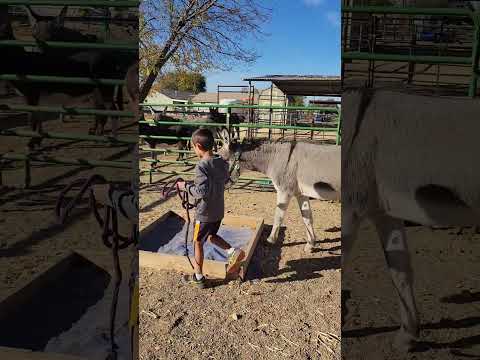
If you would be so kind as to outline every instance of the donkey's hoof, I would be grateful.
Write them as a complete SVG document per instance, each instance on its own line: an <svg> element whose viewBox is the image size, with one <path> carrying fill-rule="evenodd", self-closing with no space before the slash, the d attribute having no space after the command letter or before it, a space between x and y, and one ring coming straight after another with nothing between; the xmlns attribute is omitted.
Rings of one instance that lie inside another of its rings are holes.
<svg viewBox="0 0 480 360"><path fill-rule="evenodd" d="M270 244L275 244L277 240L277 239L271 236L270 235L267 239L267 242Z"/></svg>
<svg viewBox="0 0 480 360"><path fill-rule="evenodd" d="M416 347L417 341L418 336L415 336L409 333L402 329L400 329L395 336L394 342L393 344L394 348L398 350L400 352L405 353L411 351Z"/></svg>

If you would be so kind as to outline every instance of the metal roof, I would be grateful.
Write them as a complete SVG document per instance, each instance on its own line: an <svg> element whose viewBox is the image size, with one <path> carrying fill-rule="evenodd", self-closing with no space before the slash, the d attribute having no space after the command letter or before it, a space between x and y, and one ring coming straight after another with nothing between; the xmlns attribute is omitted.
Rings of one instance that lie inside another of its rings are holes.
<svg viewBox="0 0 480 360"><path fill-rule="evenodd" d="M271 82L285 94L291 96L341 96L341 76L307 75L265 75L265 76L245 78L244 81L259 82Z"/></svg>

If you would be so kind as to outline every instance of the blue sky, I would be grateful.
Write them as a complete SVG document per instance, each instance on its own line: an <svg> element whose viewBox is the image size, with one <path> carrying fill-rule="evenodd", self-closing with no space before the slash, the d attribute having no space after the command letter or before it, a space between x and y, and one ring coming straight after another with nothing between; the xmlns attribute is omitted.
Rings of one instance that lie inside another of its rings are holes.
<svg viewBox="0 0 480 360"><path fill-rule="evenodd" d="M272 16L270 22L265 24L263 30L270 35L253 45L261 57L256 63L248 67L244 66L236 67L232 72L221 72L207 73L207 91L216 92L217 84L230 85L243 85L242 79L251 76L260 76L269 74L328 75L340 75L340 37L341 33L340 20L340 0L266 0L264 5L272 9ZM260 82L257 86L266 87L268 83L263 86ZM249 47L252 43L251 40L247 40Z"/></svg>

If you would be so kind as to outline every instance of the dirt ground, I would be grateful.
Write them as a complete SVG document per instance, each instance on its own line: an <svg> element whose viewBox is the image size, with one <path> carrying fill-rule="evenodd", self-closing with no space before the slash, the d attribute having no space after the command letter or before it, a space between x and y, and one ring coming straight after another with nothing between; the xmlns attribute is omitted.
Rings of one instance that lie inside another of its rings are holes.
<svg viewBox="0 0 480 360"><path fill-rule="evenodd" d="M420 343L416 351L408 355L400 353L392 345L396 331L399 325L399 308L396 293L390 278L378 237L371 223L365 223L352 253L352 263L342 271L342 287L351 291L347 304L349 312L346 318L345 330L342 334L342 355L347 359L453 359L480 358L479 336L480 332L479 304L480 278L478 274L480 235L474 233L473 229L464 230L462 235L457 234L458 229L442 230L434 230L424 227L407 227L408 244L414 275L414 288L421 325Z"/></svg>
<svg viewBox="0 0 480 360"><path fill-rule="evenodd" d="M248 280L244 282L235 281L202 290L181 284L179 273L172 271L156 271L141 267L140 276L140 359L290 359L340 359L340 204L321 201L312 201L315 229L318 239L322 240L320 248L313 254L303 253L306 233L297 203L293 200L288 209L278 244L266 245L266 239L271 228L276 199L276 192L254 190L250 188L235 188L226 193L226 210L229 214L262 217L265 221L265 227L249 267ZM140 221L142 229L169 210L181 213L181 206L175 196L163 202L158 192L141 190L141 206ZM250 173L244 176L262 175Z"/></svg>

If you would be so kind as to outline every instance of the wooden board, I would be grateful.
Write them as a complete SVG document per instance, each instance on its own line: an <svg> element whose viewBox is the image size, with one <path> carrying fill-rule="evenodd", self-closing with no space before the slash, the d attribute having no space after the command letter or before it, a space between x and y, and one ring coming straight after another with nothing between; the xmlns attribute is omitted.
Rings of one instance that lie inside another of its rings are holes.
<svg viewBox="0 0 480 360"><path fill-rule="evenodd" d="M32 298L46 283L54 281L63 273L68 270L69 266L76 260L76 256L79 255L72 251L62 256L62 257L54 263L52 263L43 271L34 275L32 279L29 282L19 289L11 289L5 297L0 300L0 321L11 312L26 305Z"/></svg>
<svg viewBox="0 0 480 360"><path fill-rule="evenodd" d="M14 348L4 347L0 347L0 359L17 360L87 360L86 358L70 355L50 353L40 352L36 352L26 349Z"/></svg>
<svg viewBox="0 0 480 360"><path fill-rule="evenodd" d="M252 229L252 236L248 242L246 249L245 247L246 257L242 265L236 274L231 277L240 276L243 280L247 272L247 268L259 239L263 228L264 220L255 218L243 216L233 216L227 215L223 220L222 225L238 228L248 228ZM192 269L186 256L180 255L175 255L139 250L139 261L140 267L149 268L157 270L174 270L182 272L191 272ZM217 279L225 279L227 276L226 268L228 263L222 261L204 260L203 271L207 277ZM142 230L140 235L149 233L164 220L173 214L178 215L170 211L163 215L157 220ZM190 260L194 262L193 256L189 256Z"/></svg>

